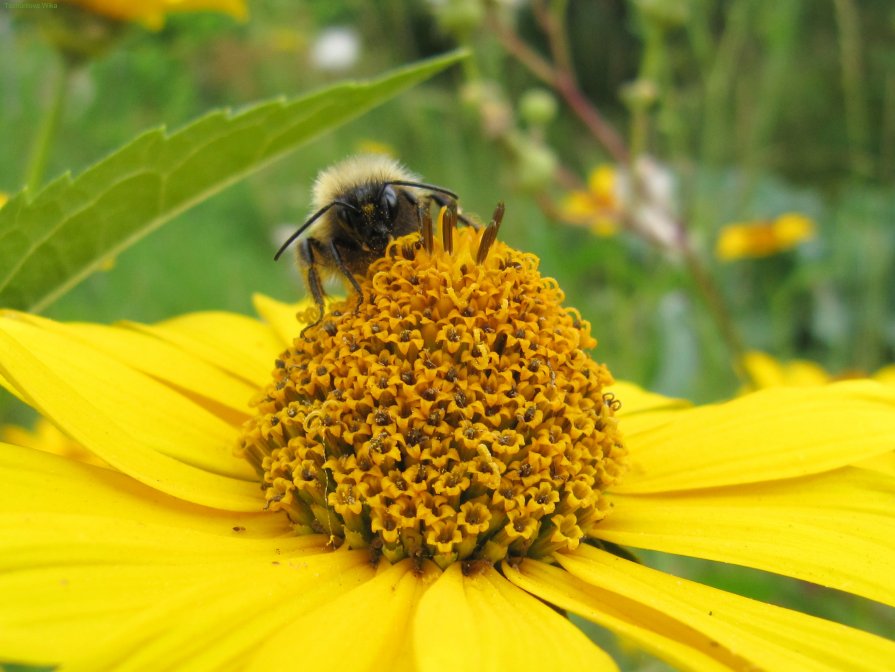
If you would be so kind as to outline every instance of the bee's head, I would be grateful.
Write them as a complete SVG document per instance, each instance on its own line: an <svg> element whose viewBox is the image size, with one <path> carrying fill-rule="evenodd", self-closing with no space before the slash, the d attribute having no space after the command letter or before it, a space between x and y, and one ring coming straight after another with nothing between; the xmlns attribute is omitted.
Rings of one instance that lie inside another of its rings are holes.
<svg viewBox="0 0 895 672"><path fill-rule="evenodd" d="M394 235L394 224L398 214L398 195L393 185L386 184L369 184L358 187L335 205L335 214L340 224L356 240L372 251L383 252Z"/></svg>

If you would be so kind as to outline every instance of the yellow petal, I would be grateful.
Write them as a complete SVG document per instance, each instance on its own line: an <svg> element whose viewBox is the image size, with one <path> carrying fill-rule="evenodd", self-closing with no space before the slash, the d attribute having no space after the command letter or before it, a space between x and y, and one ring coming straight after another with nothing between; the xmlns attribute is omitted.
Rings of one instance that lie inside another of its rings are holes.
<svg viewBox="0 0 895 672"><path fill-rule="evenodd" d="M891 477L895 477L895 452L884 453L860 462L855 465L861 468L871 470Z"/></svg>
<svg viewBox="0 0 895 672"><path fill-rule="evenodd" d="M634 642L646 651L666 661L678 669L705 672L728 672L739 667L737 659L714 644L709 637L697 631L681 626L673 618L650 607L650 601L630 600L611 591L589 585L562 569L542 562L526 559L516 567L503 563L502 570L507 579L529 593L548 603L576 614Z"/></svg>
<svg viewBox="0 0 895 672"><path fill-rule="evenodd" d="M36 409L76 441L114 467L155 488L190 501L232 510L257 510L261 498L254 475L245 463L231 455L236 436L227 424L162 384L77 341L38 327L7 312L0 320L0 371Z"/></svg>
<svg viewBox="0 0 895 672"><path fill-rule="evenodd" d="M574 554L556 556L560 564L582 582L645 604L678 620L685 626L710 636L718 649L726 649L758 669L773 670L866 670L871 671L887 669L895 659L895 642L835 623L739 596L666 574L587 546L581 546Z"/></svg>
<svg viewBox="0 0 895 672"><path fill-rule="evenodd" d="M447 568L441 577L424 594L415 619L413 635L417 670L439 672L443 670L617 670L616 666L610 657L590 641L579 629L545 605L513 585L491 567L473 576L464 576L460 565L455 563Z"/></svg>
<svg viewBox="0 0 895 672"><path fill-rule="evenodd" d="M895 518L891 515L895 504L895 479L866 469L845 468L838 471L779 482L713 489L703 492L613 496L614 511L596 529L595 536L619 544L739 564L791 576L895 605Z"/></svg>
<svg viewBox="0 0 895 672"><path fill-rule="evenodd" d="M773 228L781 250L789 249L804 241L814 238L816 225L810 217L797 213L784 213L776 218L773 223Z"/></svg>
<svg viewBox="0 0 895 672"><path fill-rule="evenodd" d="M270 538L290 533L291 527L285 517L261 511L262 502L258 500L256 510L251 513L239 513L206 507L169 496L122 473L32 449L0 443L0 480L4 485L0 490L0 511L23 516L34 513L49 514L74 514L99 517L111 521L119 519L180 528L225 536Z"/></svg>
<svg viewBox="0 0 895 672"><path fill-rule="evenodd" d="M123 624L125 616L135 616L207 581L217 581L225 591L234 592L237 586L248 586L269 607L270 594L258 589L266 582L253 580L253 573L278 565L305 568L311 557L325 552L326 536L289 536L290 527L283 517L270 514L228 514L177 501L133 482L123 474L34 451L0 444L3 483L0 524L0 646L4 658L45 664L59 662L80 654L95 660L93 645ZM189 600L190 618L199 602ZM310 578L317 582L321 572L315 571ZM163 628L173 627L169 618ZM368 563L367 553L359 562Z"/></svg>
<svg viewBox="0 0 895 672"><path fill-rule="evenodd" d="M258 648L301 615L370 580L373 574L367 552L339 552L319 554L277 564L241 564L213 574L184 589L173 590L157 598L155 603L117 624L93 646L83 648L79 655L65 666L66 670L148 670L177 669L200 670L243 669ZM293 650L293 663L282 669L294 669L302 654Z"/></svg>
<svg viewBox="0 0 895 672"><path fill-rule="evenodd" d="M609 386L606 391L614 395L621 403L619 415L626 418L631 415L646 412L651 412L669 409L677 409L689 407L691 403L682 399L678 399L647 391L635 384L625 381L616 381L613 385Z"/></svg>
<svg viewBox="0 0 895 672"><path fill-rule="evenodd" d="M115 542L100 544L109 554L89 559L78 553L54 564L40 563L0 575L4 599L0 607L0 652L15 659L38 663L69 663L72 669L155 669L164 669L174 661L190 657L232 657L249 650L294 614L296 605L306 610L326 598L359 567L361 580L370 577L368 554L335 554L322 551L319 539L313 548L305 543L294 549L268 540L263 550L235 547L222 554L215 538L203 534L198 539L210 542L207 556L190 542L181 548L176 537L165 551L142 556L117 549ZM120 545L131 549L132 537L125 533ZM204 651L205 645L219 637L223 640ZM272 610L271 595L281 602ZM146 658L159 658L151 665ZM166 544L160 537L155 546ZM313 593L316 586L324 595ZM59 543L73 538L64 536Z"/></svg>
<svg viewBox="0 0 895 672"><path fill-rule="evenodd" d="M6 390L21 401L26 404L28 403L23 397L18 389L4 376L0 373L0 386Z"/></svg>
<svg viewBox="0 0 895 672"><path fill-rule="evenodd" d="M589 229L596 235L602 237L608 237L612 236L618 231L619 225L617 221L611 217L604 215L595 214L589 225Z"/></svg>
<svg viewBox="0 0 895 672"><path fill-rule="evenodd" d="M256 392L256 388L224 372L193 355L162 341L131 329L95 324L55 324L67 333L136 369L168 384L176 389L189 393L190 397L210 401L215 405L205 404L212 408L223 407L231 412L229 418L239 418L240 423L250 415L249 401Z"/></svg>
<svg viewBox="0 0 895 672"><path fill-rule="evenodd" d="M241 378L257 388L269 381L276 357L282 350L282 344L275 333L266 325L249 317L226 312L203 312L180 316L155 325L145 325L125 322L127 326L159 338L225 371Z"/></svg>
<svg viewBox="0 0 895 672"><path fill-rule="evenodd" d="M21 348L27 348L30 357L40 362L56 379L56 384L73 386L101 412L108 415L162 453L210 471L236 477L254 478L254 474L245 462L232 456L236 433L232 427L181 395L123 363L69 336L67 330L50 321L30 315L7 313L7 318L0 320L0 329ZM18 386L26 396L35 396L29 390L28 372L3 358L0 365L20 372ZM51 419L56 420L51 414L43 413Z"/></svg>
<svg viewBox="0 0 895 672"><path fill-rule="evenodd" d="M280 340L281 348L289 347L305 325L297 319L297 314L305 310L313 304L308 300L297 303L284 303L262 294L255 293L252 298L254 307L257 313L263 318Z"/></svg>
<svg viewBox="0 0 895 672"><path fill-rule="evenodd" d="M286 625L260 648L247 669L264 671L296 669L298 662L303 670L331 669L334 658L338 660L338 668L351 671L392 669L405 640L410 637L411 616L425 584L431 582L438 570L429 565L422 576L417 576L410 559L392 566L383 566L376 577L349 591L335 596L320 607L303 614Z"/></svg>
<svg viewBox="0 0 895 672"><path fill-rule="evenodd" d="M141 0L137 2L130 0L68 0L73 4L92 12L118 20L138 21L148 28L156 30L162 26L166 13L181 11L214 11L226 13L240 20L246 19L247 11L243 0Z"/></svg>
<svg viewBox="0 0 895 672"><path fill-rule="evenodd" d="M277 561L281 555L309 551L320 552L325 543L325 537L309 535L265 538L249 536L231 528L229 535L203 532L167 525L150 524L118 518L104 518L94 515L48 513L18 514L0 513L0 547L4 552L0 560L0 569L7 571L40 566L68 566L98 564L195 564L230 563L241 560Z"/></svg>
<svg viewBox="0 0 895 672"><path fill-rule="evenodd" d="M217 11L229 14L235 18L242 20L246 20L248 13L244 0L165 0L165 8L167 12L194 11Z"/></svg>
<svg viewBox="0 0 895 672"><path fill-rule="evenodd" d="M774 480L827 471L890 451L895 443L895 391L872 381L849 381L815 388L775 388L755 392L726 403L678 411L657 426L637 428L635 422L623 424L632 465L621 484L613 488L619 492L660 492Z"/></svg>
<svg viewBox="0 0 895 672"><path fill-rule="evenodd" d="M269 567L276 563L304 568L310 555L321 554L326 538L314 537L243 539L233 532L231 538L169 527L71 514L0 514L0 589L5 597L0 602L0 650L5 658L35 662L60 662L85 649L85 642L94 643L119 625L125 616L136 615L167 596L217 578L228 591L252 579L252 567ZM250 584L269 603L269 595L258 589L264 583Z"/></svg>
<svg viewBox="0 0 895 672"><path fill-rule="evenodd" d="M24 568L12 573L0 573L0 585L4 598L0 603L0 648L3 660L39 665L55 665L70 659L83 650L86 642L94 643L118 624L123 616L151 607L162 594L186 589L204 574L202 566L196 565L191 575L178 566L108 566L96 564L89 566Z"/></svg>
<svg viewBox="0 0 895 672"><path fill-rule="evenodd" d="M107 468L111 468L108 464L63 433L54 425L44 418L39 418L31 431L15 425L8 425L0 427L0 441L49 453L71 459Z"/></svg>
<svg viewBox="0 0 895 672"><path fill-rule="evenodd" d="M153 27L159 27L155 24L161 23L163 16L162 0L145 0L139 3L129 2L122 0L68 0L73 4L92 12L118 20L128 20L146 22Z"/></svg>
<svg viewBox="0 0 895 672"><path fill-rule="evenodd" d="M881 383L892 386L895 386L895 365L888 365L878 370L873 376L874 379Z"/></svg>
<svg viewBox="0 0 895 672"><path fill-rule="evenodd" d="M784 384L785 378L781 364L777 360L765 353L756 351L750 351L745 354L742 359L743 368L748 372L750 378L759 389L763 388L779 386Z"/></svg>
<svg viewBox="0 0 895 672"><path fill-rule="evenodd" d="M589 221L592 217L594 212L597 207L589 193L585 192L572 192L563 199L560 207L562 217L571 221L580 223Z"/></svg>
<svg viewBox="0 0 895 672"><path fill-rule="evenodd" d="M725 261L744 258L755 258L768 256L788 248L781 246L781 242L778 237L773 222L769 221L754 221L737 223L726 225L721 231L716 242L716 256Z"/></svg>

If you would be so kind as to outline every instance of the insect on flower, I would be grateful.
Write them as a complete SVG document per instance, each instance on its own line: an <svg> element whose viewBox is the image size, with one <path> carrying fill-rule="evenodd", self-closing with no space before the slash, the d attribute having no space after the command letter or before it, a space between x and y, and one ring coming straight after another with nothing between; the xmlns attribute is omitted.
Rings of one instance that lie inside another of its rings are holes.
<svg viewBox="0 0 895 672"><path fill-rule="evenodd" d="M309 291L319 310L318 319L304 330L319 324L324 314L324 295L321 275L339 273L348 280L358 295L358 308L363 301L363 294L354 276L365 273L370 263L383 256L388 243L399 237L421 230L431 201L456 213L458 196L448 189L425 183L395 160L382 155L368 154L353 156L322 171L318 176L313 189L313 214L283 244L275 255L275 261L293 242L298 241L296 257Z"/></svg>

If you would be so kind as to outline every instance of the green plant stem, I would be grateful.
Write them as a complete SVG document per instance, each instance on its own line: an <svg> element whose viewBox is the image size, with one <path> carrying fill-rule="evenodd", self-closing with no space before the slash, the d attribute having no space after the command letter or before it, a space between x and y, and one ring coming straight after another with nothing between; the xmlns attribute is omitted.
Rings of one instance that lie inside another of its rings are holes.
<svg viewBox="0 0 895 672"><path fill-rule="evenodd" d="M725 13L725 27L715 51L714 62L705 77L704 106L704 119L701 136L702 157L707 163L717 165L728 159L731 152L731 139L735 137L732 107L733 87L738 80L737 72L743 52L747 44L751 23L752 11L755 4L745 0L736 0L727 6Z"/></svg>
<svg viewBox="0 0 895 672"><path fill-rule="evenodd" d="M680 247L687 270L694 281L717 327L719 332L729 351L731 358L731 365L734 371L740 379L750 383L757 389L760 385L743 366L744 357L746 349L720 291L699 257L686 239Z"/></svg>
<svg viewBox="0 0 895 672"><path fill-rule="evenodd" d="M612 126L588 100L581 91L572 73L560 70L550 63L523 41L513 31L508 29L492 16L490 22L490 27L505 50L513 56L536 76L560 94L570 108L587 127L590 132L606 149L617 163L628 163L628 151L621 137Z"/></svg>
<svg viewBox="0 0 895 672"><path fill-rule="evenodd" d="M43 111L43 116L32 144L25 174L25 184L32 193L41 185L52 145L57 133L64 106L70 78L75 66L68 58L62 58L61 66L54 75L50 101Z"/></svg>
<svg viewBox="0 0 895 672"><path fill-rule="evenodd" d="M533 4L533 9L542 29L547 37L554 63L557 70L573 74L573 67L566 32L564 28L565 17L568 7L568 0L553 0L548 7L543 0Z"/></svg>
<svg viewBox="0 0 895 672"><path fill-rule="evenodd" d="M852 168L858 175L864 175L870 172L869 160L866 154L868 142L867 121L868 117L862 64L860 22L858 9L851 0L834 0L839 37L841 72L846 122L846 134L850 147Z"/></svg>

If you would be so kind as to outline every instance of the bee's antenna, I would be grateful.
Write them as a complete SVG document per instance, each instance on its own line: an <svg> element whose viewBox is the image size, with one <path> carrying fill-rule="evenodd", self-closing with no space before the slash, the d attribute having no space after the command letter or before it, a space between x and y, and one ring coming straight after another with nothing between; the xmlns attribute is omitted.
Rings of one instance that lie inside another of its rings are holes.
<svg viewBox="0 0 895 672"><path fill-rule="evenodd" d="M398 180L394 181L389 181L384 184L388 185L405 186L414 187L445 194L456 200L459 198L457 194L444 188L434 185L424 183L409 181Z"/></svg>
<svg viewBox="0 0 895 672"><path fill-rule="evenodd" d="M355 206L342 200L335 200L320 209L301 225L281 246L274 256L274 260L277 261L284 251L314 222L318 219L331 208L338 205L348 208L357 212L361 211Z"/></svg>

